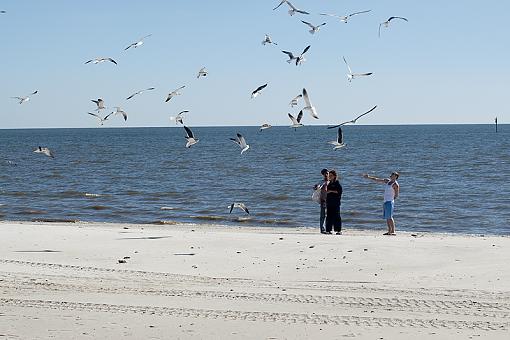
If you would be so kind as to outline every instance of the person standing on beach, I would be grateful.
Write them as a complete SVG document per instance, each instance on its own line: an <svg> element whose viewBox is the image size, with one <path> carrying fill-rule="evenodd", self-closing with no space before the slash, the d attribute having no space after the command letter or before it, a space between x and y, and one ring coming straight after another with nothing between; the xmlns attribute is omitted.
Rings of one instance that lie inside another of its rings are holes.
<svg viewBox="0 0 510 340"><path fill-rule="evenodd" d="M335 170L329 170L328 175L328 181L326 191L327 195L326 200L326 234L331 234L332 227L337 235L341 235L341 231L342 223L340 213L340 205L341 197L343 189L339 182L337 178L337 174Z"/></svg>
<svg viewBox="0 0 510 340"><path fill-rule="evenodd" d="M324 223L326 216L326 199L327 195L326 190L328 178L328 169L322 169L321 174L323 177L322 181L314 186L314 191L315 189L318 196L318 202L320 205L320 231L321 233L325 233Z"/></svg>
<svg viewBox="0 0 510 340"><path fill-rule="evenodd" d="M388 230L384 235L396 235L395 230L395 223L393 218L394 206L394 200L398 198L400 190L397 180L399 177L399 172L392 172L389 178L380 178L368 175L369 174L363 174L363 177L377 182L385 184L384 196L383 215L384 219L386 219Z"/></svg>

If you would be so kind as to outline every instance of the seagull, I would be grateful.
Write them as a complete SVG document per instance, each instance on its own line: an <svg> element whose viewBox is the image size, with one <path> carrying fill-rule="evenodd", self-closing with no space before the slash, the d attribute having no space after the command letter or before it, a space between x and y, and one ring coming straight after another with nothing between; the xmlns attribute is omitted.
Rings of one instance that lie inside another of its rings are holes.
<svg viewBox="0 0 510 340"><path fill-rule="evenodd" d="M128 97L125 99L128 100L132 98L137 95L142 94L144 92L154 90L156 89L153 87L149 87L151 88L145 88L147 89L140 90L132 94Z"/></svg>
<svg viewBox="0 0 510 340"><path fill-rule="evenodd" d="M343 126L343 125L351 123L351 124L355 124L358 119L368 114L377 108L377 105L376 105L366 112L360 115L353 119L342 123L334 126L328 127L328 129L336 128L337 127Z"/></svg>
<svg viewBox="0 0 510 340"><path fill-rule="evenodd" d="M307 14L309 14L310 13L302 10L300 10L298 9L289 2L291 1L286 0L282 0L279 5L272 9L275 10L281 6L282 4L286 3L290 8L288 11L289 15L292 16L296 13Z"/></svg>
<svg viewBox="0 0 510 340"><path fill-rule="evenodd" d="M186 126L184 126L186 133L187 134L185 138L187 139L186 147L189 148L193 145L197 143L198 143L199 139L196 139L193 134L191 130Z"/></svg>
<svg viewBox="0 0 510 340"><path fill-rule="evenodd" d="M321 24L316 26L308 22L301 20L301 22L305 24L311 28L309 31L311 35L319 31L321 26L327 25L325 24L327 23L323 23Z"/></svg>
<svg viewBox="0 0 510 340"><path fill-rule="evenodd" d="M262 124L259 131L260 131L271 128L273 126L267 123L263 123L265 124Z"/></svg>
<svg viewBox="0 0 510 340"><path fill-rule="evenodd" d="M170 120L175 120L177 126L178 122L179 123L184 125L183 120L182 121L183 117L184 114L189 112L188 110L184 110L180 112L174 117L170 117Z"/></svg>
<svg viewBox="0 0 510 340"><path fill-rule="evenodd" d="M102 63L108 61L109 61L117 65L117 62L111 58L107 57L98 57L93 59L92 59L85 62L85 64L91 63L95 64Z"/></svg>
<svg viewBox="0 0 510 340"><path fill-rule="evenodd" d="M303 114L303 112L302 110L298 113L297 120L292 114L288 113L288 115L291 120L292 124L290 127L296 129L303 126L302 122L301 124L300 122L302 118Z"/></svg>
<svg viewBox="0 0 510 340"><path fill-rule="evenodd" d="M186 86L184 85L176 89L168 94L166 99L165 102L167 102L175 96L180 95L182 94L178 91L184 88Z"/></svg>
<svg viewBox="0 0 510 340"><path fill-rule="evenodd" d="M366 13L370 12L372 10L366 10L364 11L356 12L343 16L335 15L337 14L320 13L320 15L334 17L338 18L341 21L345 23L347 23L349 18L355 15Z"/></svg>
<svg viewBox="0 0 510 340"><path fill-rule="evenodd" d="M297 106L298 104L299 99L302 98L302 94L300 94L298 95L292 99L290 103L288 104L292 107Z"/></svg>
<svg viewBox="0 0 510 340"><path fill-rule="evenodd" d="M35 153L41 153L51 158L55 158L54 154L53 153L49 148L45 147L38 146L38 148L36 148L32 151Z"/></svg>
<svg viewBox="0 0 510 340"><path fill-rule="evenodd" d="M244 137L239 133L238 132L236 138L229 138L241 147L241 153L242 154L250 148L250 147L246 142Z"/></svg>
<svg viewBox="0 0 510 340"><path fill-rule="evenodd" d="M346 145L343 141L343 133L341 127L338 128L337 136L337 140L328 143L334 145L334 149L332 150L336 150L345 147Z"/></svg>
<svg viewBox="0 0 510 340"><path fill-rule="evenodd" d="M265 87L267 87L268 84L267 83L265 84L260 86L251 93L251 98L256 98Z"/></svg>
<svg viewBox="0 0 510 340"><path fill-rule="evenodd" d="M349 71L348 76L347 74L348 80L350 83L355 77L364 76L368 76L372 75L372 72L366 73L353 73L345 58L344 56L343 59Z"/></svg>
<svg viewBox="0 0 510 340"><path fill-rule="evenodd" d="M37 90L26 96L18 97L19 96L13 97L10 98L17 99L19 102L19 104L22 104L29 101L30 100L30 96L34 95L38 93L38 91Z"/></svg>
<svg viewBox="0 0 510 340"><path fill-rule="evenodd" d="M111 113L114 114L121 114L123 117L126 122L128 117L126 112L121 109L123 108L119 107L113 107L117 110Z"/></svg>
<svg viewBox="0 0 510 340"><path fill-rule="evenodd" d="M276 42L272 41L271 37L267 34L265 34L265 37L263 41L262 40L262 45L270 44L279 45Z"/></svg>
<svg viewBox="0 0 510 340"><path fill-rule="evenodd" d="M293 61L291 60L296 60L296 65L298 65L305 61L304 57L303 55L308 51L311 46L309 44L298 57L294 56L293 53L286 51L281 51L286 54L287 54L289 58L287 61L289 64Z"/></svg>
<svg viewBox="0 0 510 340"><path fill-rule="evenodd" d="M206 67L204 67L200 69L197 75L197 79L201 77L203 77L207 76L208 73L206 69L204 68Z"/></svg>
<svg viewBox="0 0 510 340"><path fill-rule="evenodd" d="M403 20L407 22L409 20L403 17L393 16L391 17L389 17L386 21L379 24L379 30L378 35L380 39L381 26L388 27L391 21L395 19L399 19Z"/></svg>
<svg viewBox="0 0 510 340"><path fill-rule="evenodd" d="M228 206L228 207L230 210L229 214L230 212L231 214L234 208L239 208L241 209L248 214L249 214L249 210L248 209L244 203L237 203L235 202Z"/></svg>
<svg viewBox="0 0 510 340"><path fill-rule="evenodd" d="M314 119L319 119L315 108L312 104L309 97L307 92L305 88L303 88L303 92L302 92L305 103L306 106L302 109L304 110L308 110Z"/></svg>
<svg viewBox="0 0 510 340"><path fill-rule="evenodd" d="M103 109L107 109L106 108L104 105L104 100L101 98L96 99L98 100L90 100L93 102L97 105L97 107L95 111L99 111Z"/></svg>
<svg viewBox="0 0 510 340"><path fill-rule="evenodd" d="M144 44L143 40L146 38L151 36L153 34L149 34L139 39L138 41L131 44L124 49L125 50L127 50L132 47L135 48L139 47Z"/></svg>
<svg viewBox="0 0 510 340"><path fill-rule="evenodd" d="M88 114L93 116L99 119L101 127L104 123L114 112L111 113L103 117L99 116L99 115L94 113L88 112Z"/></svg>

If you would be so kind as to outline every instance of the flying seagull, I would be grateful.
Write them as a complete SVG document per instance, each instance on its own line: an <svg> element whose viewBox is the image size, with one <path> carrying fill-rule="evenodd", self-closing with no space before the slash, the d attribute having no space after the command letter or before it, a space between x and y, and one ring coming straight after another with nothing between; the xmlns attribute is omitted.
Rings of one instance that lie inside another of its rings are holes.
<svg viewBox="0 0 510 340"><path fill-rule="evenodd" d="M327 23L323 23L316 26L308 22L301 20L301 22L305 24L311 28L309 31L311 35L319 31L321 26L327 25L325 24Z"/></svg>
<svg viewBox="0 0 510 340"><path fill-rule="evenodd" d="M147 89L140 90L132 94L128 97L125 99L128 100L132 98L137 95L142 94L144 92L154 90L156 89L153 87L149 87L151 88L145 88Z"/></svg>
<svg viewBox="0 0 510 340"><path fill-rule="evenodd" d="M360 115L353 119L342 123L337 125L328 127L328 129L330 129L338 127L351 123L351 124L355 124L358 119L370 113L377 108L377 105L376 105L366 112Z"/></svg>
<svg viewBox="0 0 510 340"><path fill-rule="evenodd" d="M206 77L208 73L206 69L204 68L206 67L204 67L200 69L197 75L197 79L201 77Z"/></svg>
<svg viewBox="0 0 510 340"><path fill-rule="evenodd" d="M303 113L302 109L298 114L297 118L295 118L292 114L288 113L288 117L291 119L292 125L290 125L290 127L296 129L303 126L302 122L301 124L300 122L302 118L303 114Z"/></svg>
<svg viewBox="0 0 510 340"><path fill-rule="evenodd" d="M288 11L289 15L292 16L296 13L304 14L308 14L310 13L302 10L300 10L298 9L289 2L291 1L285 0L281 0L280 4L274 8L272 9L275 10L280 7L284 3L288 5L290 9Z"/></svg>
<svg viewBox="0 0 510 340"><path fill-rule="evenodd" d="M263 41L262 40L262 45L270 44L279 45L276 42L272 41L271 37L267 34L265 34L265 37Z"/></svg>
<svg viewBox="0 0 510 340"><path fill-rule="evenodd" d="M37 90L26 96L17 97L19 96L12 97L10 98L17 99L19 102L19 104L22 104L29 101L30 100L30 96L34 95L38 93L38 91Z"/></svg>
<svg viewBox="0 0 510 340"><path fill-rule="evenodd" d="M230 210L229 214L230 212L231 214L234 208L239 208L241 209L248 214L249 214L249 210L248 209L244 203L239 203L235 202L228 206L228 207Z"/></svg>
<svg viewBox="0 0 510 340"><path fill-rule="evenodd" d="M366 13L370 12L372 10L364 10L366 11L361 11L352 13L344 16L340 16L335 14L321 13L320 14L320 15L333 17L337 18L342 22L347 23L349 18L355 15Z"/></svg>
<svg viewBox="0 0 510 340"><path fill-rule="evenodd" d="M296 59L295 64L298 65L305 61L304 54L308 51L311 46L309 46L311 45L307 46L299 56L294 56L293 53L286 51L281 51L286 54L287 54L289 58L287 61L289 63L293 62L291 61Z"/></svg>
<svg viewBox="0 0 510 340"><path fill-rule="evenodd" d="M184 110L180 112L174 117L172 116L171 115L170 120L175 120L177 126L178 122L179 123L183 125L184 125L183 120L183 116L184 114L189 112L188 110Z"/></svg>
<svg viewBox="0 0 510 340"><path fill-rule="evenodd" d="M378 35L380 37L381 30L381 26L388 27L391 21L395 19L398 19L403 20L407 22L409 20L403 17L393 16L391 17L389 17L386 21L379 24L379 28Z"/></svg>
<svg viewBox="0 0 510 340"><path fill-rule="evenodd" d="M241 147L241 153L242 154L250 148L250 147L246 142L244 137L239 133L238 132L236 138L229 138Z"/></svg>
<svg viewBox="0 0 510 340"><path fill-rule="evenodd" d="M184 128L186 132L186 137L185 137L187 141L186 146L186 148L190 148L193 145L197 143L198 143L199 139L196 139L193 134L191 130L191 129L186 126L184 126Z"/></svg>
<svg viewBox="0 0 510 340"><path fill-rule="evenodd" d="M267 123L263 123L265 124L262 124L259 131L260 131L271 128L273 126Z"/></svg>
<svg viewBox="0 0 510 340"><path fill-rule="evenodd" d="M35 153L40 153L45 155L51 158L55 158L54 154L53 153L49 148L45 147L44 147L39 146L32 151Z"/></svg>
<svg viewBox="0 0 510 340"><path fill-rule="evenodd" d="M127 121L128 115L127 117L127 113L123 110L122 109L121 107L113 107L117 110L111 113L116 115L119 114L121 114L122 115L125 121Z"/></svg>
<svg viewBox="0 0 510 340"><path fill-rule="evenodd" d="M288 104L292 107L297 106L298 104L299 99L302 98L302 94L300 94L298 95L292 99L290 103Z"/></svg>
<svg viewBox="0 0 510 340"><path fill-rule="evenodd" d="M341 127L338 128L337 136L337 140L329 142L329 144L335 145L333 150L336 150L345 147L346 145L343 141L343 133Z"/></svg>
<svg viewBox="0 0 510 340"><path fill-rule="evenodd" d="M132 47L135 48L140 47L144 42L143 40L146 38L151 36L153 34L149 34L141 38L137 41L131 44L124 49L125 50L127 50Z"/></svg>
<svg viewBox="0 0 510 340"><path fill-rule="evenodd" d="M265 84L260 86L251 93L251 98L256 98L265 87L267 87L268 84L267 83Z"/></svg>
<svg viewBox="0 0 510 340"><path fill-rule="evenodd" d="M108 61L109 61L117 65L117 62L111 58L107 57L98 57L93 59L92 59L85 62L85 64L91 63L96 64L102 63Z"/></svg>
<svg viewBox="0 0 510 340"><path fill-rule="evenodd" d="M88 112L88 114L93 116L97 118L98 119L99 119L101 127L104 123L114 112L110 113L107 115L103 117L99 116L99 115L94 113Z"/></svg>
<svg viewBox="0 0 510 340"><path fill-rule="evenodd" d="M319 119L315 108L312 104L310 100L309 96L305 88L303 88L303 92L302 92L305 103L306 106L302 109L304 110L308 110L314 119Z"/></svg>
<svg viewBox="0 0 510 340"><path fill-rule="evenodd" d="M97 105L97 107L95 111L99 111L103 109L107 109L106 108L104 105L104 100L101 98L96 99L98 100L90 100L93 102Z"/></svg>
<svg viewBox="0 0 510 340"><path fill-rule="evenodd" d="M168 94L166 99L165 102L167 102L175 96L180 95L182 94L178 91L184 88L186 86L184 85L174 90Z"/></svg>
<svg viewBox="0 0 510 340"><path fill-rule="evenodd" d="M350 67L345 58L344 56L343 59L347 67L349 72L347 76L348 77L348 81L350 82L356 77L364 76L368 76L372 75L372 72L366 73L353 73Z"/></svg>

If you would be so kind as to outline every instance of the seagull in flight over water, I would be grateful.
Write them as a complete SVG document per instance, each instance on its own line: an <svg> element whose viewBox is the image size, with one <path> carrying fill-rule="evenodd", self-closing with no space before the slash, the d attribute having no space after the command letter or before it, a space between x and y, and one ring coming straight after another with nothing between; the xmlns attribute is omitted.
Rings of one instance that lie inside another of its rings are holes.
<svg viewBox="0 0 510 340"><path fill-rule="evenodd" d="M364 73L353 73L350 67L345 58L344 56L343 58L344 62L346 65L349 71L348 75L347 75L349 83L350 82L356 77L365 76L369 76L373 74L372 72Z"/></svg>
<svg viewBox="0 0 510 340"><path fill-rule="evenodd" d="M206 67L202 67L199 71L197 75L197 79L201 77L206 77L208 73L206 69L204 68Z"/></svg>
<svg viewBox="0 0 510 340"><path fill-rule="evenodd" d="M303 92L302 92L305 103L306 106L302 109L304 110L308 110L314 119L319 119L315 108L312 104L308 94L305 88L303 88Z"/></svg>
<svg viewBox="0 0 510 340"><path fill-rule="evenodd" d="M168 94L166 99L165 102L167 102L175 96L180 95L182 94L178 91L184 88L186 86L184 85L174 90Z"/></svg>
<svg viewBox="0 0 510 340"><path fill-rule="evenodd" d="M108 118L115 112L110 113L107 115L103 117L99 116L99 115L94 113L88 112L88 114L93 116L97 118L98 119L99 119L101 127L103 125L106 120L108 120Z"/></svg>
<svg viewBox="0 0 510 340"><path fill-rule="evenodd" d="M271 128L272 126L271 124L265 123L263 124L262 124L259 131L260 131Z"/></svg>
<svg viewBox="0 0 510 340"><path fill-rule="evenodd" d="M98 100L90 100L93 102L97 105L97 107L95 111L99 111L98 112L103 109L107 109L106 108L104 105L104 100L101 98L96 99Z"/></svg>
<svg viewBox="0 0 510 340"><path fill-rule="evenodd" d="M229 138L241 147L241 153L242 154L250 148L250 147L246 142L244 137L239 133L238 132L236 138Z"/></svg>
<svg viewBox="0 0 510 340"><path fill-rule="evenodd" d="M262 45L270 44L279 45L276 42L272 41L271 37L267 34L265 34L265 37L263 41L262 40Z"/></svg>
<svg viewBox="0 0 510 340"><path fill-rule="evenodd" d="M186 126L184 126L184 128L186 132L186 137L185 137L187 141L186 146L186 148L190 148L193 145L199 142L199 139L196 139L193 134L191 130L191 129Z"/></svg>
<svg viewBox="0 0 510 340"><path fill-rule="evenodd" d="M329 142L329 144L335 145L333 150L336 150L345 147L346 145L343 141L343 133L341 127L338 128L337 136L337 140Z"/></svg>
<svg viewBox="0 0 510 340"><path fill-rule="evenodd" d="M296 13L305 14L309 14L311 13L301 10L298 9L289 2L291 1L286 0L281 0L281 1L278 6L272 9L275 10L280 7L284 3L288 5L290 9L288 11L289 15L292 16Z"/></svg>
<svg viewBox="0 0 510 340"><path fill-rule="evenodd" d="M119 107L113 107L117 110L111 113L116 115L119 114L121 114L126 122L128 117L126 112L121 109L123 108Z"/></svg>
<svg viewBox="0 0 510 340"><path fill-rule="evenodd" d="M287 54L289 58L287 61L289 64L293 61L291 60L296 60L295 65L296 63L296 66L301 64L303 62L307 60L304 58L304 54L308 51L311 46L309 46L311 45L307 46L299 56L294 56L293 53L286 51L281 51L286 54Z"/></svg>
<svg viewBox="0 0 510 340"><path fill-rule="evenodd" d="M370 12L372 10L364 10L366 11L361 11L352 13L344 16L340 16L335 14L321 13L320 14L320 15L333 17L337 18L342 22L347 23L349 18L355 15L366 13Z"/></svg>
<svg viewBox="0 0 510 340"><path fill-rule="evenodd" d="M144 42L143 40L146 38L151 36L153 34L149 34L141 38L137 41L131 44L124 49L125 50L127 50L132 47L135 48L137 48L141 46Z"/></svg>
<svg viewBox="0 0 510 340"><path fill-rule="evenodd" d="M403 20L407 22L408 22L408 19L403 17L393 16L391 17L389 17L388 20L385 21L379 24L379 30L378 35L380 39L381 27L382 26L383 26L387 28L392 20L397 19Z"/></svg>
<svg viewBox="0 0 510 340"><path fill-rule="evenodd" d="M51 158L55 158L54 154L53 153L49 148L45 147L38 146L38 148L36 148L32 151L35 153L41 153Z"/></svg>
<svg viewBox="0 0 510 340"><path fill-rule="evenodd" d="M172 116L171 115L170 120L175 120L177 126L178 122L179 123L183 125L184 125L183 120L183 116L184 114L189 112L188 110L184 110L180 112L174 117Z"/></svg>
<svg viewBox="0 0 510 340"><path fill-rule="evenodd" d="M108 61L109 61L117 65L117 62L111 58L109 57L98 57L93 59L92 59L85 62L85 64L91 63L96 64L102 63Z"/></svg>
<svg viewBox="0 0 510 340"><path fill-rule="evenodd" d="M295 118L292 114L288 113L288 117L291 119L292 125L290 125L290 127L296 129L303 126L302 122L301 124L300 122L302 118L303 114L303 113L302 109L298 114L297 118Z"/></svg>
<svg viewBox="0 0 510 340"><path fill-rule="evenodd" d="M228 206L228 207L230 210L229 214L230 212L231 214L234 208L239 208L241 209L248 214L249 214L249 210L248 209L244 203L239 203L235 202Z"/></svg>
<svg viewBox="0 0 510 340"><path fill-rule="evenodd" d="M326 23L323 23L316 26L308 22L301 20L301 22L305 24L311 28L309 31L310 34L314 34L320 30L320 27L326 25Z"/></svg>
<svg viewBox="0 0 510 340"><path fill-rule="evenodd" d="M30 100L30 96L34 95L38 93L38 90L37 90L26 96L24 96L18 97L20 96L10 97L19 101L19 104L22 104L29 101Z"/></svg>
<svg viewBox="0 0 510 340"><path fill-rule="evenodd" d="M337 125L328 127L328 129L330 129L338 127L351 123L351 124L355 124L358 119L370 113L376 109L377 107L377 105L371 108L371 109L364 113L351 120L347 121Z"/></svg>
<svg viewBox="0 0 510 340"><path fill-rule="evenodd" d="M144 92L154 90L156 89L153 87L149 87L151 88L145 88L147 89L140 90L132 94L128 97L125 99L128 100L132 98L137 95L142 94Z"/></svg>
<svg viewBox="0 0 510 340"><path fill-rule="evenodd" d="M267 87L268 84L267 83L265 84L260 86L251 93L251 98L256 98L265 87Z"/></svg>

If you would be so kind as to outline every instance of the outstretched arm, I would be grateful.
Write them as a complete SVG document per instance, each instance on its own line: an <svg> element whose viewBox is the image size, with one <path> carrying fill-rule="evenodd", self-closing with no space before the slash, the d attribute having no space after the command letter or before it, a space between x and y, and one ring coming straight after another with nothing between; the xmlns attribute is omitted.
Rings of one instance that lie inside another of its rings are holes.
<svg viewBox="0 0 510 340"><path fill-rule="evenodd" d="M361 175L365 178L381 183L386 183L390 180L386 179L380 178L373 176L371 176L367 174L365 174Z"/></svg>

